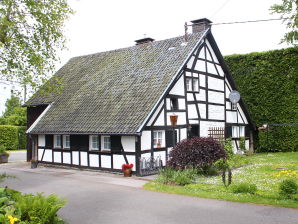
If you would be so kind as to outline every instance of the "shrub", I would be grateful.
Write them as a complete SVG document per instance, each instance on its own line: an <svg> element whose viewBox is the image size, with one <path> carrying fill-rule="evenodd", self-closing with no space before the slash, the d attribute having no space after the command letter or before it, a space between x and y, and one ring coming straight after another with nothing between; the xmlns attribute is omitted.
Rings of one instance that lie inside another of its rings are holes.
<svg viewBox="0 0 298 224"><path fill-rule="evenodd" d="M257 190L257 186L254 184L252 184L243 182L241 183L232 185L231 188L232 192L235 193L245 193L254 194Z"/></svg>
<svg viewBox="0 0 298 224"><path fill-rule="evenodd" d="M202 168L210 166L219 159L228 157L222 145L217 141L212 138L194 137L195 138L186 139L178 143L172 150L169 154L169 158L168 165L171 168L177 169L195 168L200 167Z"/></svg>
<svg viewBox="0 0 298 224"><path fill-rule="evenodd" d="M0 145L2 145L6 148L4 149L18 149L18 128L17 126L5 125L0 125Z"/></svg>
<svg viewBox="0 0 298 224"><path fill-rule="evenodd" d="M177 170L176 170L169 168L165 168L161 170L160 169L159 175L157 179L158 182L165 184L169 184L184 185L192 183L194 178L197 176L197 170L193 169Z"/></svg>
<svg viewBox="0 0 298 224"><path fill-rule="evenodd" d="M287 198L291 198L294 194L298 193L298 186L296 182L294 181L296 180L291 179L288 179L284 180L280 183L279 188L279 192L281 196L286 196Z"/></svg>
<svg viewBox="0 0 298 224"><path fill-rule="evenodd" d="M19 126L18 129L18 149L25 149L26 147L27 138L26 133L26 129L28 129L24 126Z"/></svg>

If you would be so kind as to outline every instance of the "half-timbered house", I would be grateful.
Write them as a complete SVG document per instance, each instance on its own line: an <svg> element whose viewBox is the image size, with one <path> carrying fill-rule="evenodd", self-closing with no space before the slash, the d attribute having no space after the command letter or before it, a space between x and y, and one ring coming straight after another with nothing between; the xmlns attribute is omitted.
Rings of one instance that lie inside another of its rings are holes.
<svg viewBox="0 0 298 224"><path fill-rule="evenodd" d="M235 149L239 148L239 141L240 137L246 138L247 147L251 147L253 126L242 99L233 108L228 98L230 91L237 89L211 32L211 23L208 19L192 20L192 34L159 41L148 38L137 40L135 46L121 49L73 58L54 75L63 81L63 90L58 94L44 95L36 93L27 103L29 144L28 153L28 160L33 156L37 157L39 162L97 169L119 171L124 163L129 162L135 164L133 170L139 175L141 170L140 161L144 158L154 158L159 157L165 166L167 157L173 145L186 138L194 136L233 137ZM174 114L178 116L177 124L173 127L170 121L170 116Z"/></svg>

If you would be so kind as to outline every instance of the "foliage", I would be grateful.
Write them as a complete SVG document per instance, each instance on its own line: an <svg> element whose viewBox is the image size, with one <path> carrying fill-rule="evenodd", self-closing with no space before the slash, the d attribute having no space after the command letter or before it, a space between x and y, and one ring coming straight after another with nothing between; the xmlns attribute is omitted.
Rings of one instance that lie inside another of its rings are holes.
<svg viewBox="0 0 298 224"><path fill-rule="evenodd" d="M51 195L47 197L40 194L35 195L29 194L21 194L20 192L10 189L0 188L0 222L7 224L15 223L11 220L13 220L19 224L35 224L39 223L46 224L52 224L65 223L56 215L59 209L65 205L65 201L55 195Z"/></svg>
<svg viewBox="0 0 298 224"><path fill-rule="evenodd" d="M233 184L228 188L222 184L222 179L220 175L208 177L200 176L194 180L196 182L183 186L164 184L161 182L156 181L148 182L144 187L145 189L162 192L170 193L193 196L239 202L245 202L257 204L263 204L286 207L293 208L298 208L298 204L297 202L298 196L297 194L290 198L280 196L278 187L281 180L289 178L286 176L277 177L276 174L280 173L280 169L281 167L285 169L294 171L298 170L298 152L288 152L280 153L256 153L250 156L236 155L238 161L244 161L250 165L233 170ZM256 194L236 194L231 191L232 186L242 182L251 183L256 184L257 190Z"/></svg>
<svg viewBox="0 0 298 224"><path fill-rule="evenodd" d="M17 126L5 125L0 125L0 145L2 145L6 148L4 149L14 149L14 150L18 149L18 144L19 146L18 139L18 128Z"/></svg>
<svg viewBox="0 0 298 224"><path fill-rule="evenodd" d="M69 7L67 0L59 0L43 1L29 0L25 1L19 0L2 0L0 4L0 73L4 79L17 80L24 84L30 84L33 88L42 83L47 79L47 73L54 71L54 64L57 59L57 50L65 48L65 39L63 35L64 22L73 11Z"/></svg>
<svg viewBox="0 0 298 224"><path fill-rule="evenodd" d="M195 138L186 139L178 143L172 150L169 154L169 158L168 165L171 168L178 169L195 168L200 167L202 168L210 166L218 160L222 158L226 158L226 153L222 145L217 141L212 138L194 137Z"/></svg>
<svg viewBox="0 0 298 224"><path fill-rule="evenodd" d="M289 198L291 198L293 195L298 193L298 185L294 179L285 179L287 180L283 180L279 185L279 191L280 195L285 196Z"/></svg>
<svg viewBox="0 0 298 224"><path fill-rule="evenodd" d="M243 55L234 55L225 57L225 60L238 87L241 93L241 96L247 107L255 124L259 127L265 124L293 124L297 123L298 117L297 109L298 101L298 94L297 89L298 77L297 73L298 69L298 47L284 49L271 51L260 53L254 53ZM257 138L255 142L255 147L258 152L269 151L298 151L298 125L290 125L286 126L269 126L268 139L267 143L267 133L263 131L259 131Z"/></svg>
<svg viewBox="0 0 298 224"><path fill-rule="evenodd" d="M228 138L226 139L222 142L225 150L227 154L227 158L229 159L233 157L235 155L233 151L232 138Z"/></svg>
<svg viewBox="0 0 298 224"><path fill-rule="evenodd" d="M24 126L19 126L18 129L18 149L26 149L27 139L26 132L27 128Z"/></svg>
<svg viewBox="0 0 298 224"><path fill-rule="evenodd" d="M198 172L196 169L192 169L176 170L169 168L165 168L159 171L159 175L157 179L158 182L165 184L169 184L184 185L192 183L195 177L197 176Z"/></svg>
<svg viewBox="0 0 298 224"><path fill-rule="evenodd" d="M283 0L282 4L276 4L272 6L271 5L270 11L271 9L272 13L276 13L281 14L281 17L290 18L288 19L284 19L284 23L285 21L288 29L289 27L290 31L285 34L283 40L282 38L282 42L285 42L289 44L296 45L298 44L298 1L296 0Z"/></svg>
<svg viewBox="0 0 298 224"><path fill-rule="evenodd" d="M257 186L254 184L243 182L241 183L232 185L231 188L232 192L235 193L244 193L255 194L255 193L257 190Z"/></svg>
<svg viewBox="0 0 298 224"><path fill-rule="evenodd" d="M247 150L245 145L245 141L246 141L244 137L241 137L239 141L239 148L243 151L241 152L247 153Z"/></svg>
<svg viewBox="0 0 298 224"><path fill-rule="evenodd" d="M0 124L4 125L4 124L8 125L25 126L27 121L26 116L26 108L21 107L21 101L19 97L15 96L12 95L11 98L7 99L7 100L5 104L6 108L3 114L3 117L1 117Z"/></svg>

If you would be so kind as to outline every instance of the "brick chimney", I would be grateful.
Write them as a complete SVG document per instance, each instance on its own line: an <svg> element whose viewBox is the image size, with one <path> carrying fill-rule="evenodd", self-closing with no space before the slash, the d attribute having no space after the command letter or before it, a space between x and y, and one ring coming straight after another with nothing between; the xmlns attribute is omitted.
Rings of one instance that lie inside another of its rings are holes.
<svg viewBox="0 0 298 224"><path fill-rule="evenodd" d="M138 45L139 45L153 42L155 40L149 37L145 37L147 38L138 39L140 40L135 40L137 46Z"/></svg>
<svg viewBox="0 0 298 224"><path fill-rule="evenodd" d="M206 18L201 18L203 19L199 19L191 21L192 23L192 33L198 33L203 31L211 27L212 21L210 21L210 20Z"/></svg>

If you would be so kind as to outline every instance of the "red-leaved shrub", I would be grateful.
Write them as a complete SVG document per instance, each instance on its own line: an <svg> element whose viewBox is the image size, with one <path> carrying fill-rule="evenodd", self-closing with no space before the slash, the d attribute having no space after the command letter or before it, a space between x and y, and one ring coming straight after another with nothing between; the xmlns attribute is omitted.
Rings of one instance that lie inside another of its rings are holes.
<svg viewBox="0 0 298 224"><path fill-rule="evenodd" d="M202 167L207 167L211 165L218 160L227 157L227 155L222 145L216 140L210 137L207 138L203 137L193 137L195 138L186 139L178 143L169 154L169 158L168 165L170 168L179 169L191 168Z"/></svg>

